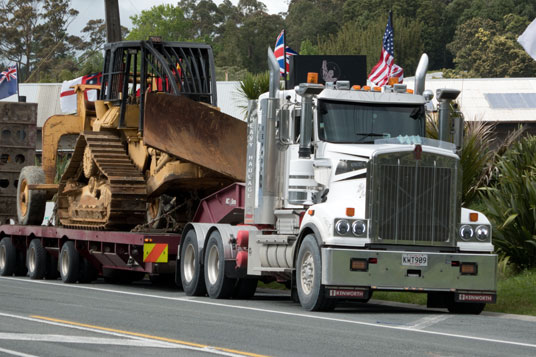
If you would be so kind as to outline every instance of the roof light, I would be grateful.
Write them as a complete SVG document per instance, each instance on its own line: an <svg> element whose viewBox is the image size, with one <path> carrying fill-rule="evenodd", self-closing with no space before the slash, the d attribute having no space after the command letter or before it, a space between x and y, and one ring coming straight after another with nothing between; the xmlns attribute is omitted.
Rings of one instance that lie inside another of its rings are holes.
<svg viewBox="0 0 536 357"><path fill-rule="evenodd" d="M359 85L353 85L351 89L354 90L360 90L361 88L361 86Z"/></svg>
<svg viewBox="0 0 536 357"><path fill-rule="evenodd" d="M314 72L308 72L307 77L307 83L313 83L317 84L318 82L318 73Z"/></svg>
<svg viewBox="0 0 536 357"><path fill-rule="evenodd" d="M377 92L381 91L381 87L377 86L376 86L372 88L373 91L377 91Z"/></svg>
<svg viewBox="0 0 536 357"><path fill-rule="evenodd" d="M407 89L406 92L410 94L413 94L415 92L411 89Z"/></svg>
<svg viewBox="0 0 536 357"><path fill-rule="evenodd" d="M364 86L361 88L365 91L370 91L371 89L371 87L369 86Z"/></svg>
<svg viewBox="0 0 536 357"><path fill-rule="evenodd" d="M399 83L399 78L397 77L389 77L388 84L388 85L392 85L391 86L395 84Z"/></svg>

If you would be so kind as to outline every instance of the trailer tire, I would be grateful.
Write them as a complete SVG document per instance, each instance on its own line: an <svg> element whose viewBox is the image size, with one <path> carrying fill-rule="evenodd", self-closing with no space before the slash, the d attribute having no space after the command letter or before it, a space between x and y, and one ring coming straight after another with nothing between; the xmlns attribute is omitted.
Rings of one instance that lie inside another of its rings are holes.
<svg viewBox="0 0 536 357"><path fill-rule="evenodd" d="M13 245L11 237L5 237L0 240L0 276L11 276L14 274L16 266L17 254L16 249Z"/></svg>
<svg viewBox="0 0 536 357"><path fill-rule="evenodd" d="M234 289L233 298L238 299L248 299L252 298L255 294L257 288L258 282L258 278L249 279L245 278L243 279L239 279Z"/></svg>
<svg viewBox="0 0 536 357"><path fill-rule="evenodd" d="M76 249L73 241L68 241L63 244L60 254L59 261L59 269L62 281L65 283L75 283L79 279L80 257L79 253Z"/></svg>
<svg viewBox="0 0 536 357"><path fill-rule="evenodd" d="M43 279L45 275L46 269L46 263L47 253L43 246L39 238L34 238L30 243L27 251L26 260L26 264L28 271L28 276L32 279Z"/></svg>
<svg viewBox="0 0 536 357"><path fill-rule="evenodd" d="M209 297L216 299L221 299L230 298L237 280L225 277L225 263L223 242L219 232L215 230L210 234L205 251L204 270L206 288Z"/></svg>
<svg viewBox="0 0 536 357"><path fill-rule="evenodd" d="M41 184L45 182L44 170L38 166L26 166L21 170L17 186L17 216L19 224L26 225L41 225L44 217L46 204L46 191L38 190L29 190L27 185L36 184Z"/></svg>
<svg viewBox="0 0 536 357"><path fill-rule="evenodd" d="M206 294L206 288L204 278L203 268L200 261L197 238L196 234L194 230L190 230L186 235L183 242L181 244L180 267L181 279L184 292L189 296L202 296Z"/></svg>
<svg viewBox="0 0 536 357"><path fill-rule="evenodd" d="M298 295L301 306L305 309L311 311L322 311L334 309L334 300L330 299L325 296L325 289L321 282L321 276L322 268L320 250L314 234L310 234L305 237L300 246L296 263L296 281Z"/></svg>

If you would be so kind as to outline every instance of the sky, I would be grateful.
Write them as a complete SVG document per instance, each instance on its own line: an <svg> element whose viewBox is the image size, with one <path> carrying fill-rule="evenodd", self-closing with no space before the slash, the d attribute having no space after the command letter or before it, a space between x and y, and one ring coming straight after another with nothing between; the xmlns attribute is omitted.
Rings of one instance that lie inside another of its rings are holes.
<svg viewBox="0 0 536 357"><path fill-rule="evenodd" d="M90 19L105 19L104 4L104 0L71 0L71 7L79 11L79 15L72 22L68 27L68 32L73 35L79 35L82 29ZM131 29L132 25L130 18L131 16L140 14L142 10L147 10L156 5L165 4L177 5L178 0L119 0L119 9L121 21L121 25ZM288 8L288 0L261 0L267 7L269 14L276 14L280 12L286 12ZM224 0L213 0L214 3L219 4ZM235 6L239 0L230 0Z"/></svg>

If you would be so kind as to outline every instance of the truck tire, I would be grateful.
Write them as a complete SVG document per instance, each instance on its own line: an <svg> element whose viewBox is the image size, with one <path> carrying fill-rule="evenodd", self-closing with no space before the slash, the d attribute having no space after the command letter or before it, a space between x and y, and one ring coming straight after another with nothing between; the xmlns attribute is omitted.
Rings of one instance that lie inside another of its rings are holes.
<svg viewBox="0 0 536 357"><path fill-rule="evenodd" d="M41 184L45 182L44 172L42 168L38 166L26 166L21 170L17 186L17 216L19 224L26 225L40 225L43 221L46 204L46 191L36 190L29 190L27 185L36 184Z"/></svg>
<svg viewBox="0 0 536 357"><path fill-rule="evenodd" d="M0 240L0 276L11 276L14 274L16 266L17 254L15 247L13 246L11 238L5 237Z"/></svg>
<svg viewBox="0 0 536 357"><path fill-rule="evenodd" d="M225 277L225 263L223 242L220 233L217 231L213 231L210 235L205 250L204 271L206 288L209 297L216 299L221 299L230 298L237 280Z"/></svg>
<svg viewBox="0 0 536 357"><path fill-rule="evenodd" d="M331 310L334 306L334 301L329 299L325 295L325 289L321 282L322 266L321 261L320 250L315 237L312 233L305 237L300 246L296 263L296 278L297 290L300 303L303 308L310 311L320 311Z"/></svg>
<svg viewBox="0 0 536 357"><path fill-rule="evenodd" d="M184 292L189 296L202 296L206 294L206 289L204 279L203 267L200 263L200 261L197 238L194 230L189 230L181 243L180 266L181 279Z"/></svg>
<svg viewBox="0 0 536 357"><path fill-rule="evenodd" d="M59 270L61 278L64 283L75 283L79 278L80 257L78 252L73 241L68 241L63 244L60 254L59 261Z"/></svg>
<svg viewBox="0 0 536 357"><path fill-rule="evenodd" d="M238 299L249 299L253 297L256 291L258 283L258 279L255 278L251 279L239 279L234 289L233 298Z"/></svg>
<svg viewBox="0 0 536 357"><path fill-rule="evenodd" d="M455 302L452 300L447 307L449 312L455 314L468 314L479 315L484 309L486 304L484 303L463 303Z"/></svg>
<svg viewBox="0 0 536 357"><path fill-rule="evenodd" d="M43 246L39 238L34 238L30 243L27 251L26 260L26 264L28 271L28 276L32 279L41 279L45 276L46 268L46 263L47 253Z"/></svg>

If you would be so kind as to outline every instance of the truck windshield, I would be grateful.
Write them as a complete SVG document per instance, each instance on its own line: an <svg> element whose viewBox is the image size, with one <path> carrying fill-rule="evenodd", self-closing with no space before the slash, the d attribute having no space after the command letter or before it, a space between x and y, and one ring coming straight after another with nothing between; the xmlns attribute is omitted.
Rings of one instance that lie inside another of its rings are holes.
<svg viewBox="0 0 536 357"><path fill-rule="evenodd" d="M371 143L377 139L395 137L401 135L410 135L424 136L425 112L423 105L404 106L397 105L354 103L324 100L320 100L318 107L318 130L320 140L337 143Z"/></svg>

